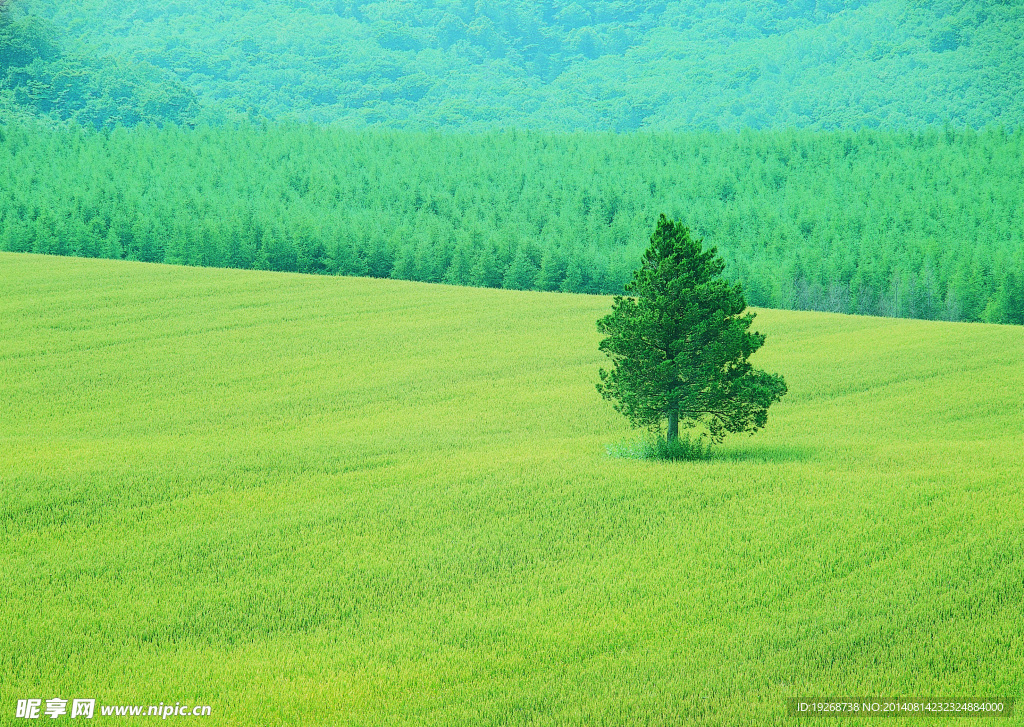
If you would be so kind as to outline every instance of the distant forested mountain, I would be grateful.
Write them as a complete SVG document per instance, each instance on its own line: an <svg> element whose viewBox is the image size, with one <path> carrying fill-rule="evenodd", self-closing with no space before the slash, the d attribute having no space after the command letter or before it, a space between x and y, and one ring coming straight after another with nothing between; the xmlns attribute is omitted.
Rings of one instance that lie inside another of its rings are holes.
<svg viewBox="0 0 1024 727"><path fill-rule="evenodd" d="M128 124L161 116L177 122L285 119L359 127L480 129L511 126L553 130L658 130L798 127L815 128L1019 125L1024 115L1024 3L1002 0L698 0L647 3L636 0L556 0L552 2L452 0L74 0L13 0L14 12L48 21L63 55L58 59L53 45L38 46L30 64L19 60L7 77L8 94L38 110L99 125ZM193 115L188 94L195 94L201 109Z"/></svg>

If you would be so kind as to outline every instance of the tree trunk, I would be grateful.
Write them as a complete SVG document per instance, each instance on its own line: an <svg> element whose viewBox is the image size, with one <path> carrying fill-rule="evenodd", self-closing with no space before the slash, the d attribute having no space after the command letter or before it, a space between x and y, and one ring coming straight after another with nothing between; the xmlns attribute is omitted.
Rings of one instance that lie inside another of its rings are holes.
<svg viewBox="0 0 1024 727"><path fill-rule="evenodd" d="M668 417L668 423L667 440L669 443L678 439L678 412L674 410L669 412Z"/></svg>

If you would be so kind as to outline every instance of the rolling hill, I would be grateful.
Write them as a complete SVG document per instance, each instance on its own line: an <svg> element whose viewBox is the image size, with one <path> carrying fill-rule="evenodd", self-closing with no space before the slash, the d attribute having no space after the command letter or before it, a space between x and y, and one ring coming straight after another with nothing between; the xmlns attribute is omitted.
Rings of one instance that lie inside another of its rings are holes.
<svg viewBox="0 0 1024 727"><path fill-rule="evenodd" d="M1013 2L931 0L911 3L898 0L687 0L649 3L630 0L558 0L554 2L442 0L367 2L360 0L177 0L173 2L106 0L13 0L14 11L47 21L67 53L68 68L29 66L9 77L35 108L100 126L151 121L157 113L177 123L283 119L361 127L476 130L513 127L549 130L674 130L797 127L817 129L887 128L1019 126L1024 115L1018 90L1024 55L1024 8Z"/></svg>
<svg viewBox="0 0 1024 727"><path fill-rule="evenodd" d="M755 324L769 336L757 365L785 375L791 392L756 438L728 439L709 462L672 464L612 458L606 447L633 435L592 388L600 359L594 321L610 307L606 297L0 253L0 510L4 536L0 544L0 701L6 709L18 699L94 697L99 704L199 703L213 708L205 724L486 725L787 724L786 698L868 695L993 698L1021 694L1024 553L1021 327L761 310Z"/></svg>

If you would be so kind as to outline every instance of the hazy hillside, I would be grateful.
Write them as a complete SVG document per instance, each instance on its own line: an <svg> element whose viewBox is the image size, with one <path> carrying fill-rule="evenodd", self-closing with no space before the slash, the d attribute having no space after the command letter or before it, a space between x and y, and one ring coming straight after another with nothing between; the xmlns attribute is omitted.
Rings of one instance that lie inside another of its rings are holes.
<svg viewBox="0 0 1024 727"><path fill-rule="evenodd" d="M797 126L821 129L868 126L1020 124L1024 98L1017 90L1024 71L1024 5L985 1L820 0L733 0L662 2L559 0L552 2L437 0L374 3L357 0L142 0L16 0L16 6L50 20L69 50L82 57L115 59L125 67L165 73L200 98L203 119L284 118L362 126L481 128L512 125L563 130L584 129L617 130Z"/></svg>
<svg viewBox="0 0 1024 727"><path fill-rule="evenodd" d="M174 74L137 59L86 51L80 54L68 49L65 40L55 26L36 15L26 15L23 7L0 0L0 121L39 119L53 123L70 121L90 127L134 126L140 123L162 124L166 122L188 124L194 122L198 109L195 94L175 78Z"/></svg>

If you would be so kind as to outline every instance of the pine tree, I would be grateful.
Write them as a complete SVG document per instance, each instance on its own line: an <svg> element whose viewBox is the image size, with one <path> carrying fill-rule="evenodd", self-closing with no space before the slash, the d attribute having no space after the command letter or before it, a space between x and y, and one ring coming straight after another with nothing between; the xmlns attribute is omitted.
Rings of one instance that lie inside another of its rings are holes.
<svg viewBox="0 0 1024 727"><path fill-rule="evenodd" d="M598 330L607 336L599 347L613 361L611 371L601 370L598 391L635 425L660 430L663 419L668 421L667 440L677 440L680 423L686 427L700 426L712 442L720 441L727 432L755 432L766 424L768 407L788 391L783 377L754 369L747 359L764 344L765 335L748 331L756 315L746 312L741 286L728 283L722 276L724 265L715 248L704 251L700 240L692 239L688 228L661 215L643 260L626 289L630 297L615 296L611 313L598 321Z"/></svg>
<svg viewBox="0 0 1024 727"><path fill-rule="evenodd" d="M572 293L583 292L586 284L586 280L582 266L578 259L574 256L570 261L567 267L565 276L560 286L560 291Z"/></svg>
<svg viewBox="0 0 1024 727"><path fill-rule="evenodd" d="M1004 283L1005 307L1006 316L1005 322L1018 325L1024 325L1024 281L1011 270L1007 274Z"/></svg>
<svg viewBox="0 0 1024 727"><path fill-rule="evenodd" d="M400 249L390 273L391 279L414 280L415 266L415 249L411 243L403 245Z"/></svg>
<svg viewBox="0 0 1024 727"><path fill-rule="evenodd" d="M465 285L469 284L473 252L471 243L467 237L461 237L457 243L450 263L443 277L443 282L452 285Z"/></svg>
<svg viewBox="0 0 1024 727"><path fill-rule="evenodd" d="M560 251L555 248L550 248L544 252L534 285L538 290L549 291L558 290L561 283L564 278L566 269L566 262Z"/></svg>
<svg viewBox="0 0 1024 727"><path fill-rule="evenodd" d="M533 262L524 248L520 247L511 263L503 276L502 287L506 289L517 290L527 290L532 288L538 272L537 266Z"/></svg>
<svg viewBox="0 0 1024 727"><path fill-rule="evenodd" d="M100 256L109 259L120 259L123 255L123 250L120 239L112 225L108 230L101 249Z"/></svg>
<svg viewBox="0 0 1024 727"><path fill-rule="evenodd" d="M474 262L469 274L469 285L480 287L499 287L502 280L501 274L497 267L495 260L497 251L491 245L482 249L476 254Z"/></svg>

